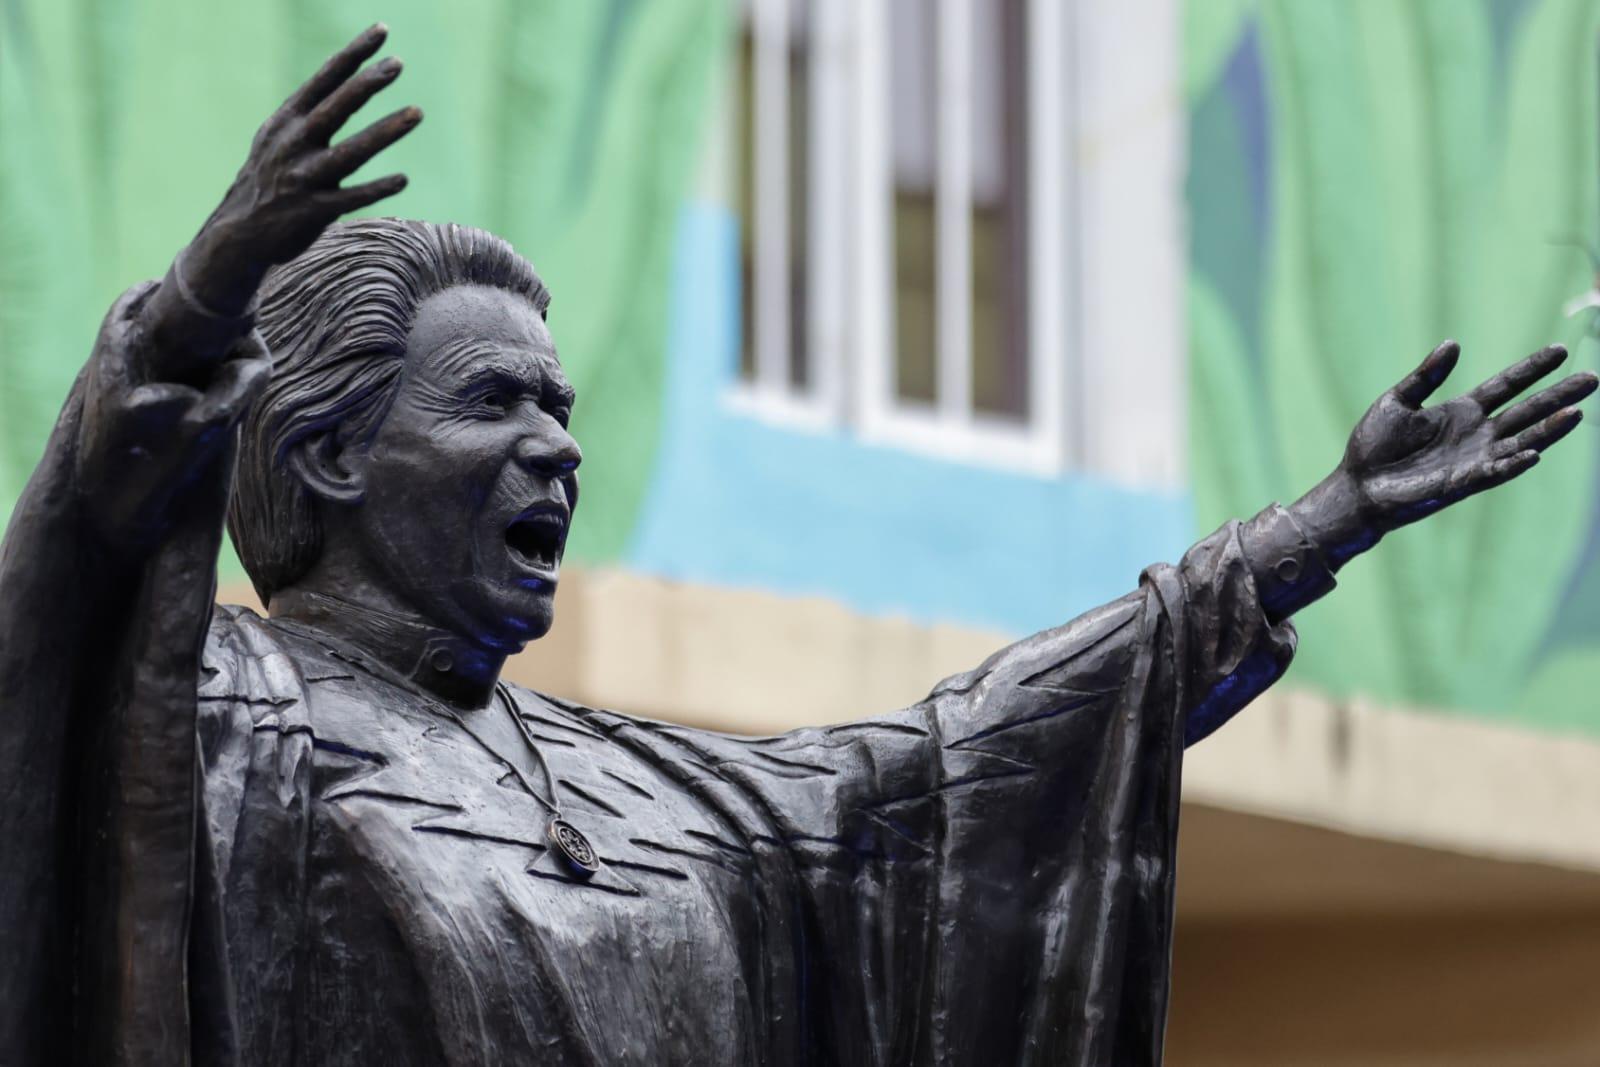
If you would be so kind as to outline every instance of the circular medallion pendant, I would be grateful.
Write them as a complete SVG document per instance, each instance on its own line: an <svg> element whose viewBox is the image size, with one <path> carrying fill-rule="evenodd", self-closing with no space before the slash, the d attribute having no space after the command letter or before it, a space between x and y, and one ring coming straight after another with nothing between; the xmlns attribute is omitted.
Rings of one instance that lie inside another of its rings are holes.
<svg viewBox="0 0 1600 1067"><path fill-rule="evenodd" d="M600 861L587 837L573 825L557 816L548 823L547 833L557 853L578 877L588 878L600 870Z"/></svg>

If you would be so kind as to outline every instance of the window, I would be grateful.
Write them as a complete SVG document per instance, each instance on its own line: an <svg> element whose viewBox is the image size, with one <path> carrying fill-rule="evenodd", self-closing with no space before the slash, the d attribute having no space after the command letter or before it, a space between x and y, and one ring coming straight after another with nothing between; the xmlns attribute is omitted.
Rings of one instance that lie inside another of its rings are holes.
<svg viewBox="0 0 1600 1067"><path fill-rule="evenodd" d="M804 392L810 384L806 342L806 252L808 65L807 0L753 3L741 27L736 78L744 91L737 93L739 133L737 193L741 248L742 377L772 383L775 389Z"/></svg>
<svg viewBox="0 0 1600 1067"><path fill-rule="evenodd" d="M1027 415L1025 212L1026 194L1024 55L1022 0L1004 0L938 7L919 0L893 0L891 28L898 45L890 56L896 352L894 394L898 401L939 407L941 393L950 393L955 408L1025 420Z"/></svg>
<svg viewBox="0 0 1600 1067"><path fill-rule="evenodd" d="M743 343L736 403L769 418L850 429L864 438L952 458L1052 473L1066 464L1067 306L1064 13L1060 0L746 0L734 72L736 204L741 224Z"/></svg>

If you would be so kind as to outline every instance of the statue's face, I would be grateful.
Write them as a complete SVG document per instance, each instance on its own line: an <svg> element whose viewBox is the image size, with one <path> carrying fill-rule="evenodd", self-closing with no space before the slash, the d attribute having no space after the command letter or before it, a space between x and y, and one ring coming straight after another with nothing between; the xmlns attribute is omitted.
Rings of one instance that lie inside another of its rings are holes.
<svg viewBox="0 0 1600 1067"><path fill-rule="evenodd" d="M387 592L410 605L432 624L508 651L547 633L553 619L553 598L577 489L578 446L566 429L573 399L547 326L527 299L498 289L459 285L429 298L421 305L408 341L404 372L391 408L361 458L364 492L353 521L370 573L381 575L391 585Z"/></svg>

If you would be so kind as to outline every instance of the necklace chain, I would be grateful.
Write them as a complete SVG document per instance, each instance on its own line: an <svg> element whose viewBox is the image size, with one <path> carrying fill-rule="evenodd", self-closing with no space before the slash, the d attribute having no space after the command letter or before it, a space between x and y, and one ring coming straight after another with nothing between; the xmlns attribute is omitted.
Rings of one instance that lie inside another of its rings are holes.
<svg viewBox="0 0 1600 1067"><path fill-rule="evenodd" d="M497 681L495 687L496 694L516 727L519 736L529 753L539 765L550 795L548 799L538 794L518 768L506 761L508 766L516 775L525 790L548 809L555 818L562 818L557 781L543 755L535 744L526 724L517 711L514 702L502 683Z"/></svg>

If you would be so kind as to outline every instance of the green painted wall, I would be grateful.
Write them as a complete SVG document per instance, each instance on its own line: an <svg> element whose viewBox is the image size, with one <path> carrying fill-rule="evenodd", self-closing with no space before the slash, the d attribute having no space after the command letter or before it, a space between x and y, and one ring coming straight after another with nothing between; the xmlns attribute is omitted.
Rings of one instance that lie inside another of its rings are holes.
<svg viewBox="0 0 1600 1067"><path fill-rule="evenodd" d="M1193 477L1201 526L1313 485L1339 457L1345 436L1368 402L1445 337L1458 337L1466 352L1452 387L1463 390L1504 363L1554 340L1573 347L1575 367L1595 367L1598 349L1585 320L1564 318L1562 304L1593 284L1591 263L1574 241L1600 241L1596 163L1596 45L1600 5L1592 0L1232 0L1189 0L1185 75L1192 120L1190 180ZM1600 730L1600 411L1525 480L1399 534L1344 573L1340 592L1304 615L1297 681L1333 692L1446 708L1551 727Z"/></svg>
<svg viewBox="0 0 1600 1067"><path fill-rule="evenodd" d="M379 17L392 27L388 50L408 63L404 76L364 117L410 102L423 107L427 120L408 140L374 164L369 176L402 168L412 185L380 211L481 226L507 237L536 264L554 292L551 325L581 397L575 420L581 438L608 442L586 460L584 505L574 543L588 559L612 559L628 537L648 478L658 430L669 266L678 208L699 141L704 98L723 52L728 19L725 0L283 0L255 3L198 3L191 0L0 0L0 517L34 463L64 392L89 350L100 315L120 288L159 274L220 198L261 120L334 49Z"/></svg>

